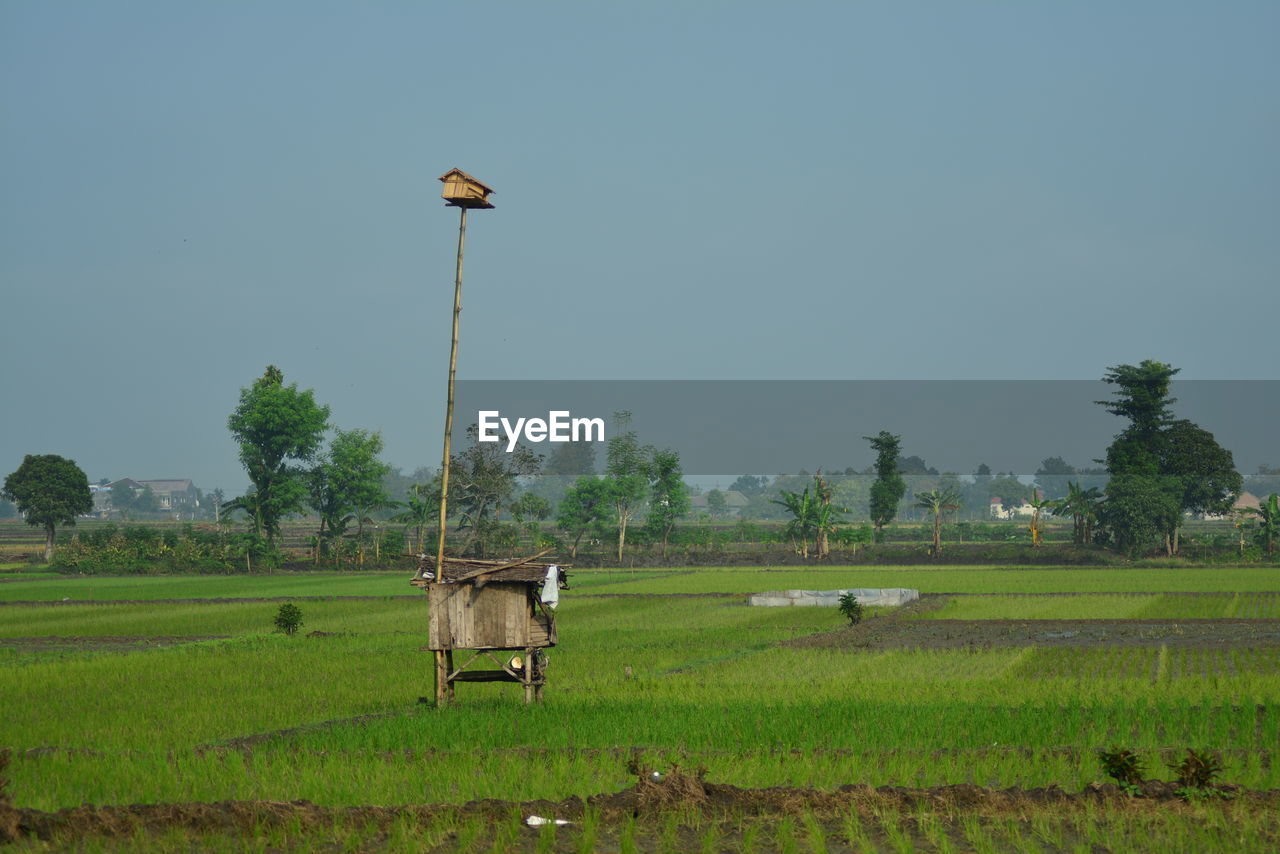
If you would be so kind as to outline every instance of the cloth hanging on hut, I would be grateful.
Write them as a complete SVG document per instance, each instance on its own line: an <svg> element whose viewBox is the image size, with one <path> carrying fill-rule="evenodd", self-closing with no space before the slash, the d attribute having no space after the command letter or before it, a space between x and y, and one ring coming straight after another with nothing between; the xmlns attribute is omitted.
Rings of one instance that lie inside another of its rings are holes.
<svg viewBox="0 0 1280 854"><path fill-rule="evenodd" d="M550 609L554 609L558 606L559 590L559 567L553 564L548 567L545 581L541 591L540 598L543 604Z"/></svg>

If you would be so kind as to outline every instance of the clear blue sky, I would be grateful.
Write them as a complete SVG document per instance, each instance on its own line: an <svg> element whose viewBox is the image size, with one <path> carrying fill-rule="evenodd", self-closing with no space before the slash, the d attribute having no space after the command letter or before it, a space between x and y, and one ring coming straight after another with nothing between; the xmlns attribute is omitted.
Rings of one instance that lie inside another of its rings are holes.
<svg viewBox="0 0 1280 854"><path fill-rule="evenodd" d="M0 1L0 357L0 473L15 469L25 452L72 456L91 477L193 477L200 487L238 490L246 483L224 424L240 392L271 363L332 407L335 425L383 430L389 461L406 468L437 463L457 215L440 204L437 176L457 165L495 187L497 209L470 218L460 376L470 378L1097 379L1108 365L1154 357L1181 367L1185 378L1274 379L1279 298L1280 4L1269 2L420 3L24 2Z"/></svg>

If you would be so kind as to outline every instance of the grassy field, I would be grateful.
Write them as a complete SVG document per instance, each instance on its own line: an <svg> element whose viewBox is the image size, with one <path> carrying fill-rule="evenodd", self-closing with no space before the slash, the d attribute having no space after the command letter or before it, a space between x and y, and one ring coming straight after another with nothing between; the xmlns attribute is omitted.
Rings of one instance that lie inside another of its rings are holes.
<svg viewBox="0 0 1280 854"><path fill-rule="evenodd" d="M0 600L49 603L0 606L0 744L14 749L11 792L15 804L47 811L77 805L306 799L321 807L460 804L482 798L555 801L623 790L637 780L629 766L704 768L707 780L747 787L790 786L831 792L842 785L1060 787L1075 792L1103 778L1095 752L1112 745L1134 748L1154 774L1187 746L1221 752L1226 780L1253 789L1280 789L1280 645L1179 648L1160 645L879 650L811 641L847 632L833 608L748 608L744 594L773 589L896 586L964 593L914 618L960 620L1277 618L1280 584L1273 569L1144 570L836 567L818 570L583 571L574 574L559 611L561 644L552 650L545 704L527 708L509 685L461 685L456 705L440 711L417 702L431 691L425 640L426 603L401 573L148 578L46 578L0 583ZM554 837L517 824L460 814L416 820L412 826L446 850L488 850L507 834L525 850L848 850L848 834L865 833L873 850L1069 850L1103 843L1109 850L1149 850L1152 838L1184 850L1268 850L1280 837L1280 823L1223 802L1141 813L1101 805L1088 814L1030 806L1015 816L875 809L733 821L684 815L669 832L661 823L631 829L606 820ZM395 848L398 818L373 830L341 822L315 838L358 848ZM275 597L295 597L304 614L303 633L290 637L272 633ZM199 847L236 846L222 834L181 838ZM130 841L164 850L163 835ZM899 619L876 610L869 623ZM63 598L117 604L62 604Z"/></svg>

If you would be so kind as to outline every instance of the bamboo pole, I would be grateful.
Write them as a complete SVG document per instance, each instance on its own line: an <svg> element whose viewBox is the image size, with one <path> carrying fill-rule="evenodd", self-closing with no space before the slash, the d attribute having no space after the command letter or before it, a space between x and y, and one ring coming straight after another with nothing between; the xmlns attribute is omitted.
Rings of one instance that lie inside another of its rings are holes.
<svg viewBox="0 0 1280 854"><path fill-rule="evenodd" d="M450 362L449 367L446 417L444 431L441 478L441 486L435 583L440 584L444 582L443 574L451 448L451 434L455 397L455 380L459 339L459 324L467 211L467 207L461 207L456 267ZM435 655L435 692L437 707L446 705L452 693L448 690L449 660L451 656L444 650L436 650ZM441 638L448 638L447 626L442 626Z"/></svg>

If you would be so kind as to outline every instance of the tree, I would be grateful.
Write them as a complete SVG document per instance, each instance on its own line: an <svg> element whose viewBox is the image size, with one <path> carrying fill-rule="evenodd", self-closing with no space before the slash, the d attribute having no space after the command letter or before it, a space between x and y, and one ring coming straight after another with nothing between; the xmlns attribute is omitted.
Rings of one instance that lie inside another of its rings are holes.
<svg viewBox="0 0 1280 854"><path fill-rule="evenodd" d="M729 486L729 490L736 491L749 498L764 493L769 484L768 476L741 475Z"/></svg>
<svg viewBox="0 0 1280 854"><path fill-rule="evenodd" d="M215 524L221 521L221 507L225 499L224 491L220 488L214 488L209 495L214 513L214 518Z"/></svg>
<svg viewBox="0 0 1280 854"><path fill-rule="evenodd" d="M429 524L439 517L441 483L438 475L431 482L415 484L410 487L407 499L404 503L406 510L392 517L391 521L402 524L415 526L415 535L416 553L424 554L424 531Z"/></svg>
<svg viewBox="0 0 1280 854"><path fill-rule="evenodd" d="M940 556L942 548L941 543L941 521L944 513L957 511L962 506L959 492L953 485L924 492L915 493L916 502L915 507L930 512L933 516L933 538L932 555L936 558Z"/></svg>
<svg viewBox="0 0 1280 854"><path fill-rule="evenodd" d="M1102 380L1117 387L1111 400L1095 401L1109 412L1129 420L1129 424L1108 447L1105 461L1110 478L1100 520L1118 548L1134 553L1152 544L1175 526L1181 506L1176 484L1162 476L1163 431L1171 420L1170 407L1176 401L1169 394L1172 378L1179 370L1160 362L1145 359L1139 366L1120 365L1110 368Z"/></svg>
<svg viewBox="0 0 1280 854"><path fill-rule="evenodd" d="M874 466L876 477L870 492L869 508L877 542L883 541L883 527L894 519L897 513L898 505L906 491L906 484L899 470L899 462L901 437L882 430L874 437L864 437L871 445L877 456Z"/></svg>
<svg viewBox="0 0 1280 854"><path fill-rule="evenodd" d="M679 455L675 450L656 451L652 457L650 475L650 497L648 527L661 536L662 556L666 556L670 533L677 520L687 515L691 507L689 489L683 480Z"/></svg>
<svg viewBox="0 0 1280 854"><path fill-rule="evenodd" d="M622 560L628 523L644 501L649 486L652 448L640 445L636 434L630 427L631 413L627 411L614 412L614 430L608 441L606 475L611 503L617 523L617 559Z"/></svg>
<svg viewBox="0 0 1280 854"><path fill-rule="evenodd" d="M1019 480L1011 471L1010 473L1001 473L994 477L987 483L988 503L990 498L999 498L1002 509L1007 513L1022 505L1032 495L1032 488Z"/></svg>
<svg viewBox="0 0 1280 854"><path fill-rule="evenodd" d="M110 499L111 507L119 513L123 519L128 519L128 514L133 510L136 498L136 493L126 480L122 479L111 486L110 493Z"/></svg>
<svg viewBox="0 0 1280 854"><path fill-rule="evenodd" d="M90 513L94 507L87 477L74 461L57 455L26 455L20 467L6 477L0 495L14 503L29 525L43 527L46 535L44 558L46 562L52 560L56 526L61 524L74 526L76 516Z"/></svg>
<svg viewBox="0 0 1280 854"><path fill-rule="evenodd" d="M1040 524L1043 511L1052 510L1055 505L1055 500L1047 498L1038 490L1027 500L1033 510L1032 518L1029 527L1032 537L1032 546L1037 548L1041 544L1042 536Z"/></svg>
<svg viewBox="0 0 1280 854"><path fill-rule="evenodd" d="M540 523L551 515L552 509L550 502L541 496L531 492L525 492L509 508L512 517L518 522L522 522L527 518Z"/></svg>
<svg viewBox="0 0 1280 854"><path fill-rule="evenodd" d="M1258 541L1265 547L1267 557L1275 555L1277 539L1280 539L1280 495L1273 493L1261 502L1259 508L1242 508L1243 513L1257 516L1259 520Z"/></svg>
<svg viewBox="0 0 1280 854"><path fill-rule="evenodd" d="M773 503L780 505L791 515L784 529L784 533L792 542L796 552L806 559L809 557L810 540L816 531L818 523L818 502L810 492L810 487L806 486L800 493L785 490L781 490L779 499L774 499Z"/></svg>
<svg viewBox="0 0 1280 854"><path fill-rule="evenodd" d="M542 459L523 445L518 445L509 453L501 443L482 443L478 441L478 425L472 424L466 431L471 443L467 448L451 458L449 506L459 508L459 529L467 531L467 538L458 552L464 554L471 550L483 554L487 541L495 531L502 507L515 492L520 478L537 473Z"/></svg>
<svg viewBox="0 0 1280 854"><path fill-rule="evenodd" d="M571 559L576 557L576 552L582 538L590 533L593 537L602 536L612 512L611 495L608 483L592 476L584 476L566 493L559 505L556 520L556 526L574 538L569 550Z"/></svg>
<svg viewBox="0 0 1280 854"><path fill-rule="evenodd" d="M150 486L145 486L142 491L135 496L133 508L137 512L146 514L159 512L161 508L158 496L155 493Z"/></svg>
<svg viewBox="0 0 1280 854"><path fill-rule="evenodd" d="M1169 487L1177 491L1181 512L1174 518L1172 527L1166 534L1171 554L1179 553L1179 532L1185 513L1226 515L1230 511L1242 488L1243 478L1235 467L1233 455L1217 443L1212 434L1186 419L1172 421L1162 432L1160 461L1162 475L1173 479Z"/></svg>
<svg viewBox="0 0 1280 854"><path fill-rule="evenodd" d="M1093 534L1093 527L1096 522L1102 494L1095 486L1085 489L1078 483L1068 481L1068 494L1054 502L1051 512L1058 516L1071 516L1073 520L1073 541L1077 544L1088 544L1092 542Z"/></svg>
<svg viewBox="0 0 1280 854"><path fill-rule="evenodd" d="M719 518L723 516L726 510L727 504L725 493L718 489L712 489L707 494L707 509L710 515L715 518Z"/></svg>
<svg viewBox="0 0 1280 854"><path fill-rule="evenodd" d="M362 520L370 508L388 502L383 479L391 468L379 459L384 444L380 434L358 429L336 431L328 449L320 455L305 477L308 493L308 502L320 517L320 525L317 541L316 561L325 551L327 541L341 537L352 519Z"/></svg>
<svg viewBox="0 0 1280 854"><path fill-rule="evenodd" d="M783 531L795 544L797 553L807 559L810 554L810 540L814 545L815 556L820 559L829 556L829 536L835 529L839 514L848 512L845 508L834 506L832 502L832 488L818 471L813 477L812 494L808 485L799 493L781 490L781 498L773 501L783 507L792 515Z"/></svg>
<svg viewBox="0 0 1280 854"><path fill-rule="evenodd" d="M1044 493L1044 497L1050 499L1059 499L1065 497L1067 493L1066 484L1069 478L1078 474L1076 468L1069 464L1061 457L1055 457L1044 458L1035 474L1037 487Z"/></svg>
<svg viewBox="0 0 1280 854"><path fill-rule="evenodd" d="M239 456L252 484L252 500L247 493L241 506L250 512L255 531L274 541L282 517L301 508L307 496L302 469L295 464L310 461L321 446L330 408L316 404L312 390L298 391L296 384L284 385L282 372L276 366L268 366L263 375L249 388L241 389L239 404L228 419L228 427L239 446Z"/></svg>

